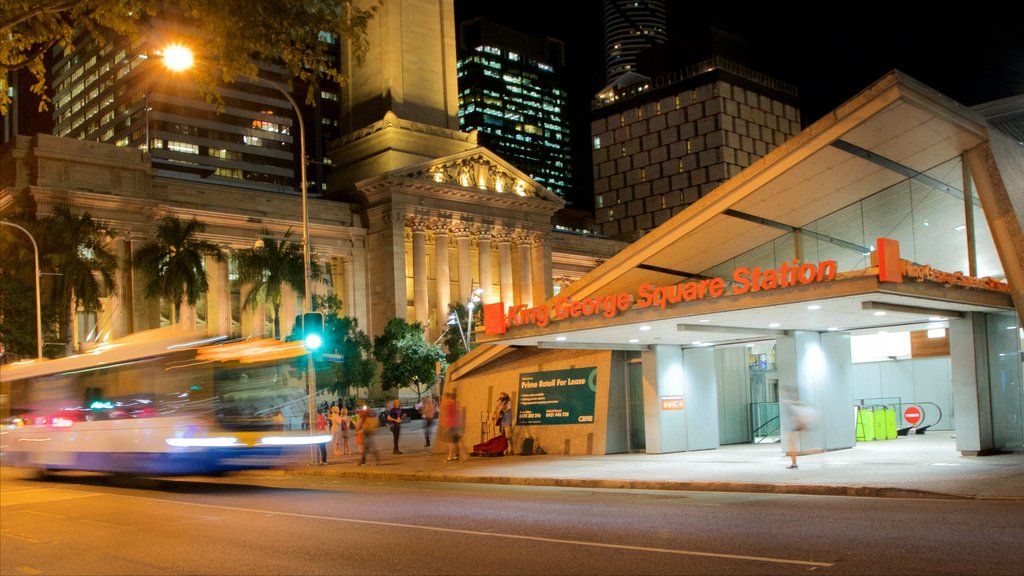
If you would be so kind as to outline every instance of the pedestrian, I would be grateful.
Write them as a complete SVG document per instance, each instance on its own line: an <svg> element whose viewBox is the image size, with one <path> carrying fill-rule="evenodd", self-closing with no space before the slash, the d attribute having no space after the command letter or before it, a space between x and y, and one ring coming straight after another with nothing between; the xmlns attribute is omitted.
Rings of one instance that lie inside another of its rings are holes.
<svg viewBox="0 0 1024 576"><path fill-rule="evenodd" d="M376 450L372 436L372 432L377 426L378 422L377 415L365 405L358 413L357 430L357 442L360 452L360 459L358 463L360 466L366 464L366 457L368 453L373 453L378 467L381 463L380 453Z"/></svg>
<svg viewBox="0 0 1024 576"><path fill-rule="evenodd" d="M395 399L387 413L387 420L393 436L393 454L398 455L402 454L399 448L399 439L403 415L399 398Z"/></svg>
<svg viewBox="0 0 1024 576"><path fill-rule="evenodd" d="M341 442L341 448L343 455L350 455L349 438L349 432L352 426L352 418L348 415L348 411L347 407L342 406L340 410L341 428L340 432Z"/></svg>
<svg viewBox="0 0 1024 576"><path fill-rule="evenodd" d="M327 420L322 412L317 412L316 421L316 429L319 435L327 432ZM318 465L327 465L327 452L326 447L327 441L318 443L319 456Z"/></svg>
<svg viewBox="0 0 1024 576"><path fill-rule="evenodd" d="M446 393L440 406L439 425L440 430L443 432L445 441L448 445L448 455L446 459L447 462L458 461L460 457L459 443L461 439L461 419L460 408L453 392Z"/></svg>
<svg viewBox="0 0 1024 576"><path fill-rule="evenodd" d="M430 447L431 427L436 415L436 410L437 408L433 396L428 394L428 395L422 398L420 411L422 416L425 421L424 431L425 439L425 446Z"/></svg>
<svg viewBox="0 0 1024 576"><path fill-rule="evenodd" d="M791 462L786 469L797 469L797 446L801 433L807 429L811 419L811 409L807 406L798 400L794 400L787 403L788 407L791 429L787 439L788 452Z"/></svg>
<svg viewBox="0 0 1024 576"><path fill-rule="evenodd" d="M336 405L331 407L330 417L331 425L331 430L333 449L334 456L342 456L341 447L342 419L339 408Z"/></svg>

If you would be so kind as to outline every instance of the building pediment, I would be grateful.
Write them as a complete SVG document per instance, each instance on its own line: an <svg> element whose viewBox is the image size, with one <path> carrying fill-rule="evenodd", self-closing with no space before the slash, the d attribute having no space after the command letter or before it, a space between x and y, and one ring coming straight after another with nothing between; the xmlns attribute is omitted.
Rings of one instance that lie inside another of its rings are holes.
<svg viewBox="0 0 1024 576"><path fill-rule="evenodd" d="M432 160L427 162L393 171L385 176L394 179L408 179L428 182L432 185L448 188L452 187L499 195L511 195L555 203L559 209L564 206L565 201L489 150L479 147L471 150Z"/></svg>

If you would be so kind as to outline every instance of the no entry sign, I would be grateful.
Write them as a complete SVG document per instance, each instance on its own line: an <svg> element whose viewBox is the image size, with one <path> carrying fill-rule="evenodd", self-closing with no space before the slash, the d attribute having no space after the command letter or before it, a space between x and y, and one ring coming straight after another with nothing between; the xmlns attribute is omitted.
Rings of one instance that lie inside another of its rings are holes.
<svg viewBox="0 0 1024 576"><path fill-rule="evenodd" d="M916 426L921 420L923 415L921 410L915 406L911 406L904 410L903 416L906 422L912 426Z"/></svg>

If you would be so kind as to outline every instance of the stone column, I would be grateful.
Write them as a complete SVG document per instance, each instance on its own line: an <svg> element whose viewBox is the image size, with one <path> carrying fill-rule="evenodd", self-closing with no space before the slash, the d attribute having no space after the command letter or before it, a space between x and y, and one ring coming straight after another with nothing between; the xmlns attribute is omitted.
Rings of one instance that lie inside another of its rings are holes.
<svg viewBox="0 0 1024 576"><path fill-rule="evenodd" d="M457 229L456 234L458 261L459 300L463 303L468 302L472 292L471 245L470 228L463 226Z"/></svg>
<svg viewBox="0 0 1024 576"><path fill-rule="evenodd" d="M506 308L514 303L514 292L512 266L511 251L511 244L512 238L510 234L500 234L495 236L498 241L500 294L501 300Z"/></svg>
<svg viewBox="0 0 1024 576"><path fill-rule="evenodd" d="M490 231L482 231L477 235L479 279L479 285L483 289L482 300L486 303L495 301L493 290L491 247L491 236Z"/></svg>
<svg viewBox="0 0 1024 576"><path fill-rule="evenodd" d="M435 224L434 231L436 278L436 291L437 319L438 331L447 321L449 304L451 299L450 288L450 266L448 244L449 246L447 222Z"/></svg>
<svg viewBox="0 0 1024 576"><path fill-rule="evenodd" d="M522 234L517 237L517 245L519 260L519 270L520 274L519 283L520 297L518 303L523 305L532 306L533 299L532 295L533 287L533 280L532 273L533 269L531 261L531 246L532 240L529 234Z"/></svg>
<svg viewBox="0 0 1024 576"><path fill-rule="evenodd" d="M420 322L426 325L429 319L426 246L426 222L419 220L413 220L410 224L412 233L413 255L413 263L414 309L415 321Z"/></svg>
<svg viewBox="0 0 1024 576"><path fill-rule="evenodd" d="M207 294L207 332L211 335L226 335L231 333L231 326L230 293L231 289L228 274L229 266L227 260L219 261L209 256L204 259L208 275L209 288Z"/></svg>
<svg viewBox="0 0 1024 576"><path fill-rule="evenodd" d="M533 302L538 303L545 302L554 295L553 291L552 280L553 273L551 264L550 247L546 241L544 233L536 233L533 237L532 247L533 285Z"/></svg>

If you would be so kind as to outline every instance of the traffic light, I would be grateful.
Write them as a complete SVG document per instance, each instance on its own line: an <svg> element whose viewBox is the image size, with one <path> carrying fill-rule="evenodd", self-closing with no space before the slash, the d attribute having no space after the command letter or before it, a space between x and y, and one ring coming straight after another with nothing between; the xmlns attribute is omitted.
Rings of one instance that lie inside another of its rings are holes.
<svg viewBox="0 0 1024 576"><path fill-rule="evenodd" d="M320 348L323 343L323 331L324 325L323 314L319 312L310 312L304 314L302 324L304 341L306 348L312 351Z"/></svg>

